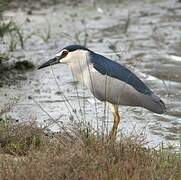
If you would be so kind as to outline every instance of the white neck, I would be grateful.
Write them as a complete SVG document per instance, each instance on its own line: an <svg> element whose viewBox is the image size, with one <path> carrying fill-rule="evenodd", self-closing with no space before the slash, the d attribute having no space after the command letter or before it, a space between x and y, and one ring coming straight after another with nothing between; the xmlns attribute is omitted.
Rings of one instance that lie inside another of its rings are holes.
<svg viewBox="0 0 181 180"><path fill-rule="evenodd" d="M90 52L83 50L79 50L77 51L71 52L70 56L71 60L68 64L71 69L72 73L77 80L79 81L83 81L84 72L85 72L87 68L89 63L88 60L89 62L88 53Z"/></svg>

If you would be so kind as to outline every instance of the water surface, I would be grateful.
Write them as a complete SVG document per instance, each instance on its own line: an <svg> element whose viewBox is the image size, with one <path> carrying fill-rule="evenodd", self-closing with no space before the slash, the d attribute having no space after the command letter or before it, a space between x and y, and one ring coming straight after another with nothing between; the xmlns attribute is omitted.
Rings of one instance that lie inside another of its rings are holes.
<svg viewBox="0 0 181 180"><path fill-rule="evenodd" d="M106 56L128 67L134 72L158 95L162 98L167 107L167 112L163 115L158 115L141 108L131 107L120 107L120 113L122 114L121 131L124 133L142 132L147 136L150 146L155 146L162 142L179 146L179 141L181 129L181 59L175 56L181 56L181 3L171 0L154 2L152 1L143 2L117 3L106 3L97 4L96 7L86 3L76 6L76 8L62 4L42 10L34 10L31 15L20 10L7 12L6 16L11 17L23 26L25 36L34 33L26 42L24 51L19 47L11 61L27 60L31 61L37 66L54 56L61 48L69 44L84 43L86 33L88 34L86 42L89 48ZM66 65L58 65L46 69L30 71L24 74L9 75L6 81L0 91L0 98L1 104L11 102L13 98L20 98L10 114L14 119L28 119L34 117L41 123L50 118L50 116L64 123L70 122L72 119L77 120L85 120L91 124L96 130L109 129L112 125L112 116L107 107L103 102L97 101L95 104L95 99L86 88L74 81L71 72ZM46 41L47 31L50 31L50 37ZM50 127L54 130L58 130L58 125ZM119 55L114 53L119 51Z"/></svg>

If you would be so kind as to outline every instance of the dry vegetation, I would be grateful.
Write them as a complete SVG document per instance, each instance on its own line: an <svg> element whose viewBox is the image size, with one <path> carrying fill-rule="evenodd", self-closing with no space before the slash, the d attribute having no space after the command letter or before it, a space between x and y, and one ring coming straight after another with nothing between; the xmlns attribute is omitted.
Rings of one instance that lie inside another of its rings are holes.
<svg viewBox="0 0 181 180"><path fill-rule="evenodd" d="M139 136L122 136L119 141L113 143L108 140L107 137L97 137L91 129L79 124L75 124L69 127L67 131L63 131L52 136L48 136L44 132L45 128L38 127L35 121L18 122L14 122L9 119L2 117L11 107L8 106L4 109L0 110L0 179L13 180L43 180L78 179L82 180L95 179L112 179L117 180L121 179L125 180L156 179L164 180L181 179L181 152L171 152L162 147L158 150L145 148L144 138ZM3 36L5 27L12 30L12 24L6 25L1 22L0 35ZM21 36L18 33L18 39L22 40ZM1 59L9 59L3 55ZM12 32L21 32L16 29ZM5 2L4 0L0 0L0 2ZM20 41L23 49L22 42Z"/></svg>
<svg viewBox="0 0 181 180"><path fill-rule="evenodd" d="M180 152L174 153L160 148L160 150L148 149L144 147L144 141L142 137L130 136L132 137L121 137L119 141L112 143L108 140L106 138L98 137L88 128L78 125L74 125L67 131L50 136L47 136L44 132L44 128L37 127L36 123L33 121L21 123L13 123L11 120L0 120L0 153L0 179L13 180L29 179L34 180L48 180L52 179L56 180L65 179L126 179L177 179L181 179L181 161Z"/></svg>

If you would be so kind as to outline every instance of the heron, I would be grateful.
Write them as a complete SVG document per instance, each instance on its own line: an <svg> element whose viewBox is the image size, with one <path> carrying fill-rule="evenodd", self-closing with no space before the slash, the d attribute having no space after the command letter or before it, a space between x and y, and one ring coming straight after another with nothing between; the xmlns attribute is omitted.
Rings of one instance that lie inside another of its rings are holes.
<svg viewBox="0 0 181 180"><path fill-rule="evenodd" d="M69 45L60 50L55 56L54 58L49 60L38 67L38 69L44 68L50 66L57 64L68 64L72 71L73 75L77 81L82 82L91 92L98 100L108 103L113 114L114 120L113 126L109 136L116 139L118 126L120 122L120 117L118 109L119 105L128 106L135 106L144 108L154 113L163 114L166 110L164 102L136 75L124 66L100 54L96 53L89 49L83 46L79 45Z"/></svg>

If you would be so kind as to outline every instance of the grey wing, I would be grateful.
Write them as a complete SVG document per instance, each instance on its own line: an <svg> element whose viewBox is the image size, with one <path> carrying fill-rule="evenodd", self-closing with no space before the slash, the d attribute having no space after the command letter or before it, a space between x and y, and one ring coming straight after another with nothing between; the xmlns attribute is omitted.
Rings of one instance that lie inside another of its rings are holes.
<svg viewBox="0 0 181 180"><path fill-rule="evenodd" d="M103 56L95 53L91 53L91 58L90 60L93 64L94 68L102 74L104 75L108 75L109 76L120 80L124 82L125 82L133 87L139 92L145 95L150 95L154 93L138 78L138 77L128 69L125 67Z"/></svg>
<svg viewBox="0 0 181 180"><path fill-rule="evenodd" d="M135 89L138 93L140 103L137 104L137 106L140 106L145 108L153 112L161 114L162 113L164 113L166 108L162 100L151 91L137 76L128 69L125 67L105 57L98 54L92 53L91 52L91 56L90 60L96 70L100 72L102 75L106 75L119 80L126 83ZM129 96L129 99L126 101L129 102L132 97ZM134 103L135 102L131 103L134 104ZM132 94L131 92L130 95Z"/></svg>

